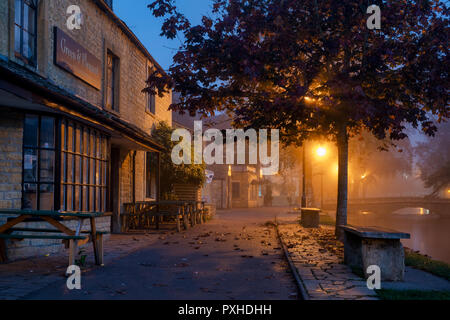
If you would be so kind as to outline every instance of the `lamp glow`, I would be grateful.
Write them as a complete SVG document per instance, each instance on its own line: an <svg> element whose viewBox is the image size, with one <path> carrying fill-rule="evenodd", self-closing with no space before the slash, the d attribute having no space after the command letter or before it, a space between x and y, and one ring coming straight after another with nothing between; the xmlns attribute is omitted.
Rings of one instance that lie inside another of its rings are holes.
<svg viewBox="0 0 450 320"><path fill-rule="evenodd" d="M327 152L325 148L323 147L319 147L316 152L319 157L321 157L325 156Z"/></svg>

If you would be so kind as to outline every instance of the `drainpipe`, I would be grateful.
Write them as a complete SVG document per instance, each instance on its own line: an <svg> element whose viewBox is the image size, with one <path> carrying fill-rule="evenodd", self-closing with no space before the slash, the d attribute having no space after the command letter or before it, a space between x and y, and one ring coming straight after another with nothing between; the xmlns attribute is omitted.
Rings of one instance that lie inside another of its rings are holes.
<svg viewBox="0 0 450 320"><path fill-rule="evenodd" d="M136 202L136 174L135 176L136 170L136 155L137 151L135 149L132 154L132 198L134 206Z"/></svg>

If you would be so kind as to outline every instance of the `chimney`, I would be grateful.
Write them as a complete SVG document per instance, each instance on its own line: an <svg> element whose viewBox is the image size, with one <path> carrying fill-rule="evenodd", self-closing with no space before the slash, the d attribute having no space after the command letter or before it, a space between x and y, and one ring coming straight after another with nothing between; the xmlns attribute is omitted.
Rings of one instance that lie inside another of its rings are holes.
<svg viewBox="0 0 450 320"><path fill-rule="evenodd" d="M113 9L113 0L104 0L104 1L111 9L112 11Z"/></svg>

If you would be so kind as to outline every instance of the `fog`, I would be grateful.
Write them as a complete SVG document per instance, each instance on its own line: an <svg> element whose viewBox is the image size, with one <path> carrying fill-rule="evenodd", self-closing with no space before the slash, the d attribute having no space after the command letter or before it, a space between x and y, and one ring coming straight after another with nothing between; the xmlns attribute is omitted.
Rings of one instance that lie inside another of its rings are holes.
<svg viewBox="0 0 450 320"><path fill-rule="evenodd" d="M443 261L450 262L450 251L447 246L450 241L450 215L448 203L450 203L450 125L446 123L438 125L438 131L435 137L427 137L418 133L410 134L411 138L396 142L395 146L386 141L379 141L365 131L349 141L348 220L350 224L370 226L380 226L411 233L411 240L403 241L404 245ZM324 213L334 218L336 205L338 168L337 149L333 142L322 140L305 142L307 206L322 208ZM302 168L302 148L288 147L280 150L281 168L280 174L272 179L273 205L285 205L290 201L292 205L300 204ZM445 204L438 204L444 200L449 199Z"/></svg>

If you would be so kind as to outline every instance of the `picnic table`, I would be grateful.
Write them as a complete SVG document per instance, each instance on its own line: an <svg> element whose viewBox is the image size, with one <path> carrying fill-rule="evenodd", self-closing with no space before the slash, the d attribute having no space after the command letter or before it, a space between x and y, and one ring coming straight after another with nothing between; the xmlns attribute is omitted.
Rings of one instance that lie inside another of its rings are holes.
<svg viewBox="0 0 450 320"><path fill-rule="evenodd" d="M96 265L103 265L103 235L109 232L97 231L96 227L95 218L105 216L105 213L98 213L49 211L17 210L10 210L0 209L0 215L6 215L11 216L6 223L0 226L0 262L7 262L7 257L5 240L8 239L20 241L26 239L55 239L62 240L69 250L69 265L74 265L78 247L91 241L93 246ZM54 227L49 229L39 228L22 228L16 226L23 222L29 222L31 221L44 221ZM78 224L74 231L61 222L68 220L77 220ZM90 231L82 231L83 222L89 218L90 223Z"/></svg>
<svg viewBox="0 0 450 320"><path fill-rule="evenodd" d="M189 223L192 228L195 224L199 224L206 221L205 209L203 201L191 201L179 200L169 201L146 201L124 204L125 211L122 215L122 225L125 232L129 230L149 229L154 224L156 229L159 229L161 222L165 219L171 219L175 220L177 232L181 232L181 225L183 225L184 229L188 229Z"/></svg>

